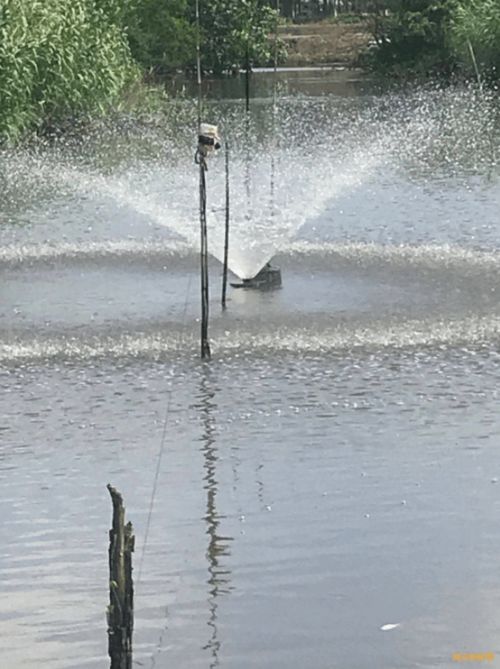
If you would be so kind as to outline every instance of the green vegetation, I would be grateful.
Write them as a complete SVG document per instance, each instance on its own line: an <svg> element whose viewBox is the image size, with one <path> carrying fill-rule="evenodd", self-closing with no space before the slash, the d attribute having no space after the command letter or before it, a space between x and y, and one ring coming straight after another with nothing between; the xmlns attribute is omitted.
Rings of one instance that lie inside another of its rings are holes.
<svg viewBox="0 0 500 669"><path fill-rule="evenodd" d="M133 0L134 4L128 13L127 20L129 44L134 58L144 70L159 73L166 72L192 64L196 50L196 32L194 24L189 12L190 4L187 0Z"/></svg>
<svg viewBox="0 0 500 669"><path fill-rule="evenodd" d="M456 4L450 23L450 46L459 64L467 73L475 69L474 60L477 62L478 70L484 78L498 79L500 75L500 0L465 0Z"/></svg>
<svg viewBox="0 0 500 669"><path fill-rule="evenodd" d="M194 70L196 58L196 29L193 0L0 0L0 142L15 142L31 131L45 133L72 123L77 119L106 113L125 99L137 98L137 84L150 73L159 74L180 68ZM201 0L201 20L202 62L204 69L219 72L242 65L249 59L252 64L264 64L270 61L273 47L269 37L276 24L276 14L265 0Z"/></svg>
<svg viewBox="0 0 500 669"><path fill-rule="evenodd" d="M102 113L112 105L126 86L137 74L123 28L119 24L122 2L118 0L101 0L94 2L87 0L0 0L0 137L15 140L29 129L42 129L63 124L70 116Z"/></svg>
<svg viewBox="0 0 500 669"><path fill-rule="evenodd" d="M374 33L376 45L371 57L371 62L375 69L397 75L418 75L462 73L468 76L474 76L477 68L484 78L500 76L500 0L395 0L387 0L387 15L376 17Z"/></svg>
<svg viewBox="0 0 500 669"><path fill-rule="evenodd" d="M209 0L206 4L207 11L202 14L203 46L202 53L203 65L208 69L219 73L225 70L245 64L248 59L252 64L264 65L272 61L273 44L268 36L276 29L277 19L275 12L268 3L257 0Z"/></svg>
<svg viewBox="0 0 500 669"><path fill-rule="evenodd" d="M437 71L448 71L451 66L451 62L447 39L448 26L451 18L453 0L436 0L432 2L425 0L388 0L389 14L376 21L375 36L377 47L374 61L377 68L396 74L403 74L409 71L419 74L426 74Z"/></svg>

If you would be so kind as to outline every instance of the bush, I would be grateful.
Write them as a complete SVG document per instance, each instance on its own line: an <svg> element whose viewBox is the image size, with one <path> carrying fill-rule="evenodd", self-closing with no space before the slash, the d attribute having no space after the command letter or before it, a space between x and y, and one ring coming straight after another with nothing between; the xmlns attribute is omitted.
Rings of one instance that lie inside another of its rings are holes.
<svg viewBox="0 0 500 669"><path fill-rule="evenodd" d="M193 67L195 63L196 26L193 0L0 0L0 143L17 140L30 131L46 133L74 123L76 119L103 114L124 97L123 93L133 81L139 79L142 69L163 72L180 67ZM277 15L264 0L200 0L203 68L217 72L245 64L248 56L252 64L266 64L272 60L274 48L270 35L277 24Z"/></svg>
<svg viewBox="0 0 500 669"><path fill-rule="evenodd" d="M374 55L374 63L377 68L390 70L397 73L412 71L417 74L428 74L432 72L448 72L452 66L452 59L448 42L448 27L455 0L436 0L432 2L425 0L391 0L387 3L390 10L389 14L376 22L375 38L377 45Z"/></svg>
<svg viewBox="0 0 500 669"><path fill-rule="evenodd" d="M135 0L135 5L127 15L128 37L133 57L143 68L157 72L164 72L191 64L195 58L196 50L196 30L194 24L190 23L188 8L186 0Z"/></svg>
<svg viewBox="0 0 500 669"><path fill-rule="evenodd" d="M267 4L257 0L206 0L201 12L202 36L202 62L204 68L217 73L236 67L245 66L248 57L252 65L266 65L273 61L274 47L273 42L270 36L276 29L278 17L275 11Z"/></svg>
<svg viewBox="0 0 500 669"><path fill-rule="evenodd" d="M133 63L123 27L119 23L128 7L122 0L0 0L0 140L15 140L29 130L42 130L65 122L79 115L102 113L116 101L128 83L136 77L138 72Z"/></svg>
<svg viewBox="0 0 500 669"><path fill-rule="evenodd" d="M470 74L474 73L474 66L473 57L475 58L480 72L487 77L500 75L500 0L465 0L458 4L452 16L450 31L452 48L463 68Z"/></svg>

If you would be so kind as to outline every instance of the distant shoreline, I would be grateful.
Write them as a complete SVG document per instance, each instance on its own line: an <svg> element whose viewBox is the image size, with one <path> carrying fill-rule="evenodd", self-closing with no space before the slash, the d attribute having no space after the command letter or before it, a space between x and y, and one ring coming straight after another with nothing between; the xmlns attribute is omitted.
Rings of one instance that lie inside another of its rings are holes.
<svg viewBox="0 0 500 669"><path fill-rule="evenodd" d="M288 55L282 66L287 67L335 66L354 67L358 64L361 53L368 48L373 39L371 31L371 21L367 19L360 19L359 21L347 22L326 20L321 22L285 25L280 27L279 34L287 49Z"/></svg>

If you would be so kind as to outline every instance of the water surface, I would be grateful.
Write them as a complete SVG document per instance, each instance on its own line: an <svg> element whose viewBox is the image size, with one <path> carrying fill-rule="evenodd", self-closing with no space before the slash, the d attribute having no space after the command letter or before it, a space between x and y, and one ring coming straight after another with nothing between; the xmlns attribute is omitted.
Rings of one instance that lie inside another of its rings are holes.
<svg viewBox="0 0 500 669"><path fill-rule="evenodd" d="M272 86L266 78L252 113L250 153L237 82L206 104L232 144L233 271L242 273L249 256L256 265L272 252L283 273L283 289L266 293L232 290L226 313L219 308L220 264L213 258L210 265L212 362L198 361L199 312L196 171L192 163L192 106L187 98L169 118L122 122L76 144L68 140L45 149L2 154L0 353L0 486L1 660L10 669L106 667L107 539L111 509L105 485L110 482L122 491L137 535L135 661L140 667L293 669L453 667L453 652L499 652L500 460L498 456L500 355L500 204L497 109L494 100L468 88L376 94L364 83L346 87L346 74L283 73L278 106L273 113ZM224 160L215 158L208 173L212 252L221 253Z"/></svg>

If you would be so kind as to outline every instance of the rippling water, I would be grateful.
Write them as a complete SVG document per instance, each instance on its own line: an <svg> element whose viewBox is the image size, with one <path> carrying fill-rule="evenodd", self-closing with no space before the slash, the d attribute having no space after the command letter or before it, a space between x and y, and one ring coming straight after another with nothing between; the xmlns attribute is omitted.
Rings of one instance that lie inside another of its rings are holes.
<svg viewBox="0 0 500 669"><path fill-rule="evenodd" d="M256 267L273 250L283 273L283 289L266 293L232 290L227 312L219 308L220 264L210 264L212 363L198 361L199 307L195 182L189 125L154 120L102 129L100 138L2 156L0 354L0 487L1 660L6 668L96 668L106 666L107 538L111 509L105 485L110 481L123 492L137 536L135 661L142 667L389 668L453 666L453 652L499 652L500 460L498 456L500 355L500 197L497 111L494 101L469 88L375 94L365 86L340 87L334 76L304 74L303 95L296 74L282 91L279 121L272 136L268 99L259 96L253 114L254 149L247 168L238 100L212 101L208 109L231 139L234 220L232 268L240 273L248 255ZM209 171L212 251L218 255L224 165L216 158ZM143 544L156 466L160 468L148 541ZM276 182L271 198L268 181L273 168ZM250 174L250 196L243 186Z"/></svg>

